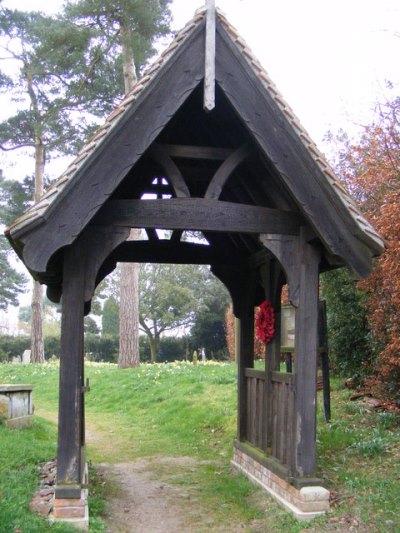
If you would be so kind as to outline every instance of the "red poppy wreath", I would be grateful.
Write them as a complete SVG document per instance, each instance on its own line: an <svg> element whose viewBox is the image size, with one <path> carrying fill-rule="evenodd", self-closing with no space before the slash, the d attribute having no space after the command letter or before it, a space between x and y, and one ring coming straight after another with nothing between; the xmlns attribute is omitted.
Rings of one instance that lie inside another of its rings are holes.
<svg viewBox="0 0 400 533"><path fill-rule="evenodd" d="M259 339L266 344L270 342L275 332L274 323L274 311L272 306L269 301L265 300L265 301L261 303L256 319L256 332Z"/></svg>

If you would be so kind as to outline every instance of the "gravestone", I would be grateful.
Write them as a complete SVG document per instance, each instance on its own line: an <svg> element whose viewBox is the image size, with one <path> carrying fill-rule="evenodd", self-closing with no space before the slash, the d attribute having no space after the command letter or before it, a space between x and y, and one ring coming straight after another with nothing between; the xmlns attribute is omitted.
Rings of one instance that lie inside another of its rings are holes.
<svg viewBox="0 0 400 533"><path fill-rule="evenodd" d="M30 364L31 360L31 350L27 349L23 352L22 359L22 363L25 364Z"/></svg>
<svg viewBox="0 0 400 533"><path fill-rule="evenodd" d="M28 426L31 424L33 413L32 392L33 386L24 384L4 384L0 386L0 419L2 419L6 427L15 428L20 428Z"/></svg>

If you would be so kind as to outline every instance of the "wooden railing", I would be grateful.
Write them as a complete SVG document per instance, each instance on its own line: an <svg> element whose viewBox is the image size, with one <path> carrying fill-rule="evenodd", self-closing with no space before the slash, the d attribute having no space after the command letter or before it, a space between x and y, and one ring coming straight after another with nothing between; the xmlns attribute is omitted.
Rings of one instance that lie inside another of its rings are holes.
<svg viewBox="0 0 400 533"><path fill-rule="evenodd" d="M294 408L294 398L293 387L294 373L271 372L271 383L266 385L266 377L264 371L247 368L245 372L247 393L246 434L246 440L259 449L270 454L284 465L289 464L291 452L290 446L292 441ZM270 398L267 401L267 394Z"/></svg>

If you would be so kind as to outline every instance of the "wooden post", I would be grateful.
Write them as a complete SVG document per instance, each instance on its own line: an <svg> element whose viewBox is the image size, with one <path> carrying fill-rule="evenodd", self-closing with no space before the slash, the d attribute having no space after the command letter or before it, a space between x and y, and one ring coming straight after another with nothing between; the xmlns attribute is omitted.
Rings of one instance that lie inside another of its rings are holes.
<svg viewBox="0 0 400 533"><path fill-rule="evenodd" d="M321 360L323 383L323 392L324 414L326 422L329 422L331 418L330 389L329 353L328 348L327 326L326 303L325 301L319 301L319 349Z"/></svg>
<svg viewBox="0 0 400 533"><path fill-rule="evenodd" d="M238 333L239 333L238 344L238 354L237 358L238 370L238 440L242 441L246 439L246 433L248 409L247 400L247 386L245 372L245 368L252 368L254 365L254 306L253 302L255 279L255 271L249 271L247 277L246 282L242 288L242 298L241 305L237 306L240 310Z"/></svg>
<svg viewBox="0 0 400 533"><path fill-rule="evenodd" d="M216 24L215 17L216 15L215 0L207 0L206 34L205 47L205 65L204 88L204 102L203 104L204 110L208 112L213 110L215 106L215 64L216 30Z"/></svg>
<svg viewBox="0 0 400 533"><path fill-rule="evenodd" d="M238 365L239 361L239 348L240 328L240 320L236 317L234 317L234 341L235 357L235 361Z"/></svg>
<svg viewBox="0 0 400 533"><path fill-rule="evenodd" d="M299 240L298 259L299 283L299 303L296 312L295 339L295 390L294 443L291 466L293 477L310 477L315 475L316 465L316 388L318 341L318 300L320 252L306 241L302 233Z"/></svg>
<svg viewBox="0 0 400 533"><path fill-rule="evenodd" d="M83 472L82 459L82 445L84 441L83 432L84 428L83 419L83 338L84 316L84 267L83 254L76 242L65 250L64 259L62 309L61 338L60 372L59 409L58 436L57 473L56 498L80 498Z"/></svg>
<svg viewBox="0 0 400 533"><path fill-rule="evenodd" d="M248 410L247 399L247 388L245 372L245 368L250 368L254 366L254 307L249 308L247 305L240 316L239 337L238 345L239 349L238 358L238 440L243 441L246 437L246 431Z"/></svg>

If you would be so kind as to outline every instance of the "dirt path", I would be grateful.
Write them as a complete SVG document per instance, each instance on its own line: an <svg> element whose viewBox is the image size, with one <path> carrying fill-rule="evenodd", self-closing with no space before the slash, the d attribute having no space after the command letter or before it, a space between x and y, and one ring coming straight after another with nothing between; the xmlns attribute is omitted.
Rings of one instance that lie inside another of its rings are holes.
<svg viewBox="0 0 400 533"><path fill-rule="evenodd" d="M182 474L182 469L195 467L195 461L190 458L183 458L158 457L149 459L140 459L133 462L113 464L100 464L98 471L112 484L114 493L108 500L106 521L109 533L176 533L190 531L204 531L207 523L199 524L199 519L204 520L204 515L188 489L179 485L174 485L165 481L166 477ZM160 468L164 470L164 475L160 474Z"/></svg>

